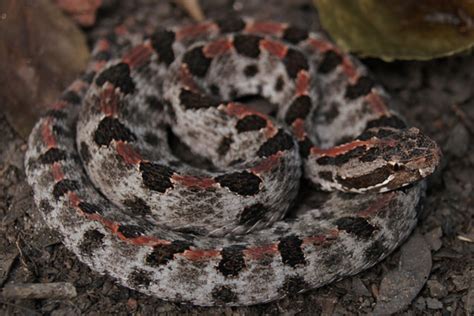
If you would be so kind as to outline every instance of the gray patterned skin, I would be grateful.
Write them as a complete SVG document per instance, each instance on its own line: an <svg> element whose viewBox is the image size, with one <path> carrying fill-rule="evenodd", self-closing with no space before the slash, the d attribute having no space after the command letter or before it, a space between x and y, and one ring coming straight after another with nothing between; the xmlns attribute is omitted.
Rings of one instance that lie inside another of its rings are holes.
<svg viewBox="0 0 474 316"><path fill-rule="evenodd" d="M143 41L133 34L127 39L119 38L120 48L113 42L102 40L96 45L93 59L84 76L73 83L37 124L31 134L25 162L28 180L34 191L35 200L48 225L63 236L65 245L94 270L112 276L126 286L163 299L203 305L248 305L266 302L294 293L318 287L370 267L385 257L405 239L416 224L417 209L424 191L423 182L415 183L433 172L441 158L437 145L415 128L406 128L402 120L386 106L389 96L369 78L365 68L355 59L342 53L323 37L285 24L233 18L168 30L158 30ZM179 160L168 145L169 129L196 154L209 160L212 166L204 170ZM250 94L259 94L279 106L275 119L231 100ZM333 192L318 192L314 187Z"/></svg>

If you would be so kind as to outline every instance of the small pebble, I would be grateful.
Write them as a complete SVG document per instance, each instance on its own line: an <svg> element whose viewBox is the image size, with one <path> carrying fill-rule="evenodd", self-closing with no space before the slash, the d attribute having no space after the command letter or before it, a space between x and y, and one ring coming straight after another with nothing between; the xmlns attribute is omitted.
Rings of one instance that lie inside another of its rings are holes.
<svg viewBox="0 0 474 316"><path fill-rule="evenodd" d="M441 298L445 297L448 293L448 292L444 285L443 285L439 282L436 280L428 280L427 282L427 286L430 292L430 295L433 297L437 298Z"/></svg>
<svg viewBox="0 0 474 316"><path fill-rule="evenodd" d="M432 298L426 298L426 303L428 308L431 309L440 309L444 306L443 305L438 299Z"/></svg>

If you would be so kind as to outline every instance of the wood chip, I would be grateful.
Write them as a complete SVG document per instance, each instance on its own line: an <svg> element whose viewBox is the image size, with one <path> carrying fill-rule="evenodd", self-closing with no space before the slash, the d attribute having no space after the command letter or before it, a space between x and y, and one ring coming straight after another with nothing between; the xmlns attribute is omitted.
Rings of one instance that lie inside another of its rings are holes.
<svg viewBox="0 0 474 316"><path fill-rule="evenodd" d="M73 284L61 282L55 283L36 283L14 284L7 284L2 290L0 296L5 299L67 299L75 297L77 294L76 289Z"/></svg>

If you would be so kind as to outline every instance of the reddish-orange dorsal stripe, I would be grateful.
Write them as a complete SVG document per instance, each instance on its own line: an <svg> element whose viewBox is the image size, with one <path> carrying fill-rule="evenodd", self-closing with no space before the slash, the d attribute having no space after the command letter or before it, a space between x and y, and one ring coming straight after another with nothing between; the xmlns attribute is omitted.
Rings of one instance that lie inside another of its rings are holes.
<svg viewBox="0 0 474 316"><path fill-rule="evenodd" d="M376 143L378 141L374 140L370 139L371 140L363 141L359 140L355 140L349 143L339 146L326 149L324 149L316 147L312 147L311 150L311 154L314 155L322 155L327 156L334 157L338 155L343 154L357 147L364 146L370 146Z"/></svg>
<svg viewBox="0 0 474 316"><path fill-rule="evenodd" d="M242 118L248 115L256 115L260 116L265 119L267 119L261 113L253 110L247 106L237 103L231 102L226 105L225 110L228 115L237 117L238 118Z"/></svg>
<svg viewBox="0 0 474 316"><path fill-rule="evenodd" d="M54 178L56 182L60 181L64 179L64 174L62 170L61 165L59 162L54 162L52 165L52 170L53 178Z"/></svg>
<svg viewBox="0 0 474 316"><path fill-rule="evenodd" d="M296 84L296 95L298 96L303 95L307 95L309 92L309 86L310 76L307 70L300 70L297 75Z"/></svg>
<svg viewBox="0 0 474 316"><path fill-rule="evenodd" d="M181 83L187 88L191 90L193 92L199 92L199 88L195 81L194 80L186 64L182 64L180 68L179 75Z"/></svg>
<svg viewBox="0 0 474 316"><path fill-rule="evenodd" d="M231 42L228 38L224 39L216 40L205 45L204 49L203 47L203 52L206 57L211 58L221 55L227 52L231 49L233 45L232 40Z"/></svg>
<svg viewBox="0 0 474 316"><path fill-rule="evenodd" d="M211 187L215 184L215 180L211 178L198 178L198 177L174 174L171 178L176 182L188 187L194 187L206 189Z"/></svg>
<svg viewBox="0 0 474 316"><path fill-rule="evenodd" d="M280 36L284 30L286 26L284 24L276 22L272 22L268 21L260 22L256 21L258 22L249 23L246 28L245 31L249 33L254 33L263 34L261 33L272 35Z"/></svg>
<svg viewBox="0 0 474 316"><path fill-rule="evenodd" d="M344 74L348 77L349 81L351 84L355 84L356 83L358 78L359 78L359 75L354 65L348 56L344 56L342 61L342 65Z"/></svg>
<svg viewBox="0 0 474 316"><path fill-rule="evenodd" d="M201 35L208 33L213 30L217 30L217 26L214 23L210 22L206 22L197 25L193 25L187 26L182 28L176 32L176 40L180 41L180 40L193 38L198 36Z"/></svg>
<svg viewBox="0 0 474 316"><path fill-rule="evenodd" d="M79 197L78 196L75 192L69 192L68 195L69 200L71 205L75 207L78 207L79 203L81 202ZM81 213L83 213L82 210Z"/></svg>
<svg viewBox="0 0 474 316"><path fill-rule="evenodd" d="M304 139L306 135L304 124L304 120L300 118L298 118L292 123L293 131L294 135L296 136L297 140L301 141L304 140Z"/></svg>
<svg viewBox="0 0 474 316"><path fill-rule="evenodd" d="M57 143L55 138L52 132L51 126L52 122L52 120L49 116L49 118L45 119L42 125L41 129L41 133L43 141L48 148L51 148L56 147Z"/></svg>
<svg viewBox="0 0 474 316"><path fill-rule="evenodd" d="M318 245L323 244L326 240L326 236L324 235L316 235L318 236L313 236L305 237L303 240L303 245L310 244L314 244Z"/></svg>
<svg viewBox="0 0 474 316"><path fill-rule="evenodd" d="M242 250L246 258L251 259L257 260L269 255L272 255L278 252L278 245L279 244L276 243L272 244L260 246L259 246L246 249Z"/></svg>
<svg viewBox="0 0 474 316"><path fill-rule="evenodd" d="M379 197L378 198L375 202L371 203L369 207L365 209L358 212L356 214L362 217L369 217L374 215L377 213L392 200L395 194L393 191L387 193L376 195Z"/></svg>
<svg viewBox="0 0 474 316"><path fill-rule="evenodd" d="M282 152L278 152L265 159L260 163L251 169L250 170L254 173L258 175L269 171L273 169L274 167L278 165L280 158L282 156Z"/></svg>
<svg viewBox="0 0 474 316"><path fill-rule="evenodd" d="M288 47L282 43L280 42L268 39L264 39L260 41L260 47L265 50L281 59L285 57L287 53L288 49Z"/></svg>
<svg viewBox="0 0 474 316"><path fill-rule="evenodd" d="M65 101L59 100L61 101L57 101L50 106L51 109L58 110L64 109L67 105L67 102Z"/></svg>
<svg viewBox="0 0 474 316"><path fill-rule="evenodd" d="M116 115L119 98L119 97L116 92L114 86L108 83L106 83L106 88L101 92L100 99L101 112L108 116L112 116Z"/></svg>
<svg viewBox="0 0 474 316"><path fill-rule="evenodd" d="M151 47L149 42L148 41L144 43L144 44L136 46L123 57L123 62L128 64L131 68L137 68L141 66L142 66L148 62L153 52L152 47Z"/></svg>
<svg viewBox="0 0 474 316"><path fill-rule="evenodd" d="M116 149L117 153L121 156L126 163L134 165L140 163L142 160L140 153L135 150L131 145L125 142L118 140L120 141L116 141Z"/></svg>
<svg viewBox="0 0 474 316"><path fill-rule="evenodd" d="M389 114L389 112L385 103L379 94L373 91L366 95L365 98L369 103L375 112L381 115L385 115Z"/></svg>
<svg viewBox="0 0 474 316"><path fill-rule="evenodd" d="M198 249L194 250L188 250L184 251L181 255L190 260L207 260L207 259L216 257L220 256L220 251L218 250L207 250Z"/></svg>
<svg viewBox="0 0 474 316"><path fill-rule="evenodd" d="M139 246L148 246L152 247L171 244L171 242L167 240L164 240L149 236L141 236L134 238L127 238L122 234L118 233L118 235L122 235L125 239L126 241Z"/></svg>
<svg viewBox="0 0 474 316"><path fill-rule="evenodd" d="M336 53L340 53L335 49L334 45L327 41L319 39L311 38L309 40L309 44L318 51L321 52L325 52L331 50L335 50Z"/></svg>

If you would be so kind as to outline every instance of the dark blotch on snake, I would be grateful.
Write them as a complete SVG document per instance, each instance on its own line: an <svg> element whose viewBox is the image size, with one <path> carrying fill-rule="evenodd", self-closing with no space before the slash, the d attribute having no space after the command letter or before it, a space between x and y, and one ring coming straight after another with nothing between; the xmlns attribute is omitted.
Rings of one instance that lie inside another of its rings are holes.
<svg viewBox="0 0 474 316"><path fill-rule="evenodd" d="M298 142L299 150L300 154L303 158L307 158L309 156L311 148L313 147L313 144L309 138L305 136L305 137L303 140Z"/></svg>
<svg viewBox="0 0 474 316"><path fill-rule="evenodd" d="M352 234L360 238L364 239L368 239L372 234L375 230L375 227L372 225L365 219L361 217L344 217L337 219L334 223L338 228L339 230L343 230L350 234Z"/></svg>
<svg viewBox="0 0 474 316"><path fill-rule="evenodd" d="M370 121L367 124L367 129L374 127L391 127L401 129L406 128L406 125L403 120L398 117L394 115L390 115L392 116L384 116L378 119Z"/></svg>
<svg viewBox="0 0 474 316"><path fill-rule="evenodd" d="M366 152L366 148L364 145L355 148L343 154L338 155L334 157L328 156L323 156L317 159L317 163L321 165L330 165L341 166L346 163L350 160L353 159L357 159Z"/></svg>
<svg viewBox="0 0 474 316"><path fill-rule="evenodd" d="M361 96L367 95L372 89L375 83L374 82L371 78L366 76L361 76L358 80L354 85L349 85L346 90L345 97L352 100L357 98Z"/></svg>
<svg viewBox="0 0 474 316"><path fill-rule="evenodd" d="M342 185L349 188L354 188L358 189L370 187L374 186L383 182L394 172L393 167L386 165L374 170L369 174L364 175L356 177L347 178L337 177L336 181Z"/></svg>
<svg viewBox="0 0 474 316"><path fill-rule="evenodd" d="M55 162L62 161L60 160L65 160L67 156L66 152L57 148L50 148L43 154L39 156L38 160L43 164L52 164Z"/></svg>
<svg viewBox="0 0 474 316"><path fill-rule="evenodd" d="M304 29L293 26L288 26L284 31L283 35L283 39L293 44L297 44L302 41L308 38L308 31L304 30Z"/></svg>
<svg viewBox="0 0 474 316"><path fill-rule="evenodd" d="M290 125L298 118L305 119L311 110L312 102L310 97L306 95L303 95L298 97L292 102L285 116L285 122Z"/></svg>
<svg viewBox="0 0 474 316"><path fill-rule="evenodd" d="M256 115L247 115L238 121L236 125L236 128L239 134L240 133L250 131L254 131L259 130L267 126L267 123L265 119L260 116Z"/></svg>
<svg viewBox="0 0 474 316"><path fill-rule="evenodd" d="M309 65L307 59L304 55L304 54L299 51L292 48L291 48L289 49L288 49L287 53L283 59L283 62L285 66L287 72L290 78L296 78L299 71L302 70L307 70L309 69Z"/></svg>
<svg viewBox="0 0 474 316"><path fill-rule="evenodd" d="M329 109L319 114L322 116L320 117L324 117L325 119L326 124L329 124L333 122L338 117L340 113L339 109L341 106L342 105L337 102L332 101L330 106Z"/></svg>
<svg viewBox="0 0 474 316"><path fill-rule="evenodd" d="M383 255L389 251L389 249L384 245L382 240L375 240L364 252L364 253L366 257L366 261L369 262L375 262L379 260Z"/></svg>
<svg viewBox="0 0 474 316"><path fill-rule="evenodd" d="M261 146L257 152L258 157L268 157L280 151L288 150L293 148L294 146L293 138L287 133L283 129L279 129L276 135L271 138L261 145Z"/></svg>
<svg viewBox="0 0 474 316"><path fill-rule="evenodd" d="M318 174L321 179L328 181L333 181L333 173L329 171L320 171Z"/></svg>
<svg viewBox="0 0 474 316"><path fill-rule="evenodd" d="M71 130L73 131L72 133L64 128L60 125L56 125L56 124L52 126L52 130L56 135L61 137L64 136L69 137L73 137L75 132L75 129Z"/></svg>
<svg viewBox="0 0 474 316"><path fill-rule="evenodd" d="M98 205L86 202L80 202L78 205L78 206L84 213L91 214L102 214L102 210Z"/></svg>
<svg viewBox="0 0 474 316"><path fill-rule="evenodd" d="M147 96L146 95L145 101L148 105L150 109L154 111L161 112L164 110L164 106L162 102L155 96L151 95Z"/></svg>
<svg viewBox="0 0 474 316"><path fill-rule="evenodd" d="M381 153L379 148L375 147L373 147L366 151L365 152L359 159L363 162L371 162L381 157Z"/></svg>
<svg viewBox="0 0 474 316"><path fill-rule="evenodd" d="M105 50L103 51L99 51L101 52L96 53L92 56L93 60L98 61L108 61L111 57L111 53L109 51Z"/></svg>
<svg viewBox="0 0 474 316"><path fill-rule="evenodd" d="M50 204L48 200L44 199L43 199L40 201L39 208L44 214L49 214L53 209L52 205Z"/></svg>
<svg viewBox="0 0 474 316"><path fill-rule="evenodd" d="M67 116L67 114L63 111L62 110L50 109L45 114L46 117L51 117L57 120L61 120L66 118Z"/></svg>
<svg viewBox="0 0 474 316"><path fill-rule="evenodd" d="M215 287L212 291L211 294L216 303L228 303L237 301L237 294L232 291L229 287L225 286L217 286L219 287Z"/></svg>
<svg viewBox="0 0 474 316"><path fill-rule="evenodd" d="M386 128L383 127L379 128L371 128L364 131L358 138L358 139L362 140L366 140L372 138L372 137L376 137L380 139L382 138L386 138L395 134L396 134L396 131L390 128Z"/></svg>
<svg viewBox="0 0 474 316"><path fill-rule="evenodd" d="M339 54L332 50L328 50L330 51L325 52L323 56L323 58L319 66L318 67L318 72L323 73L321 74L326 74L334 70L338 65L342 63L342 58Z"/></svg>
<svg viewBox="0 0 474 316"><path fill-rule="evenodd" d="M278 76L276 81L275 84L275 90L278 91L278 92L283 90L284 84L284 80L282 76L280 76L282 75Z"/></svg>
<svg viewBox="0 0 474 316"><path fill-rule="evenodd" d="M97 230L93 229L95 230L89 230L85 232L82 240L79 246L80 252L88 256L91 256L94 251L99 248L102 247L103 243L103 239L105 235Z"/></svg>
<svg viewBox="0 0 474 316"><path fill-rule="evenodd" d="M53 188L53 195L57 201L61 196L62 196L68 192L77 190L78 188L78 182L74 180L66 179L65 179L56 183Z"/></svg>
<svg viewBox="0 0 474 316"><path fill-rule="evenodd" d="M175 240L171 244L155 246L152 252L148 254L145 260L146 263L151 266L158 266L163 265L167 263L174 258L174 254L182 253L187 250L193 245L187 241Z"/></svg>
<svg viewBox="0 0 474 316"><path fill-rule="evenodd" d="M175 33L171 31L167 30L160 30L156 32L151 36L151 44L154 50L158 53L159 61L164 63L169 66L174 60L175 58L174 52L172 46L175 40Z"/></svg>
<svg viewBox="0 0 474 316"><path fill-rule="evenodd" d="M250 226L250 227L257 223L259 221L264 219L268 212L269 214L270 209L264 205L260 203L256 203L256 204L246 207L242 212L239 219L239 224L242 225Z"/></svg>
<svg viewBox="0 0 474 316"><path fill-rule="evenodd" d="M129 142L134 141L136 137L126 126L121 123L118 119L110 117L106 117L99 123L98 127L94 133L94 140L98 146L108 146L112 140L121 141L125 141Z"/></svg>
<svg viewBox="0 0 474 316"><path fill-rule="evenodd" d="M118 229L118 233L119 232L127 238L136 238L140 236L144 235L144 231L140 226L134 225L120 225Z"/></svg>
<svg viewBox="0 0 474 316"><path fill-rule="evenodd" d="M150 285L152 277L152 273L149 272L141 269L137 269L131 273L130 274L128 278L128 282L134 286L137 287L143 287L147 288Z"/></svg>
<svg viewBox="0 0 474 316"><path fill-rule="evenodd" d="M83 140L80 145L79 153L81 157L84 162L84 163L88 163L92 157L88 146Z"/></svg>
<svg viewBox="0 0 474 316"><path fill-rule="evenodd" d="M232 138L230 137L223 137L217 149L217 153L221 156L224 156L230 149L230 147L233 142Z"/></svg>
<svg viewBox="0 0 474 316"><path fill-rule="evenodd" d="M213 96L218 96L220 95L220 91L219 87L215 84L211 84L209 87L209 89L210 91Z"/></svg>
<svg viewBox="0 0 474 316"><path fill-rule="evenodd" d="M98 86L102 86L106 81L112 84L116 87L120 88L121 92L125 94L133 93L135 90L135 85L130 75L130 69L127 63L120 63L109 67L100 73L100 74L95 81Z"/></svg>
<svg viewBox="0 0 474 316"><path fill-rule="evenodd" d="M193 48L185 53L183 59L183 63L186 64L191 74L198 77L203 78L206 74L212 61L212 59L205 56L203 52L203 46L198 46Z"/></svg>
<svg viewBox="0 0 474 316"><path fill-rule="evenodd" d="M245 23L241 18L233 16L229 16L224 18L216 20L216 24L217 24L222 34L223 33L228 33L237 32L243 30L245 26Z"/></svg>
<svg viewBox="0 0 474 316"><path fill-rule="evenodd" d="M145 142L152 146L157 146L159 143L159 139L156 135L151 132L146 132L144 136L144 138Z"/></svg>
<svg viewBox="0 0 474 316"><path fill-rule="evenodd" d="M80 78L87 83L89 83L89 84L93 82L94 76L95 78L96 73L95 71L91 71L86 73Z"/></svg>
<svg viewBox="0 0 474 316"><path fill-rule="evenodd" d="M259 177L253 174L246 171L241 172L236 172L222 175L215 178L215 179L221 186L226 187L230 190L240 195L247 196L253 195L259 192L259 188L261 181Z"/></svg>
<svg viewBox="0 0 474 316"><path fill-rule="evenodd" d="M282 238L280 238L278 245L278 249L281 255L283 263L292 267L296 267L298 265L302 264L306 264L306 261L304 257L304 254L301 248L302 243L301 239L294 235L290 235Z"/></svg>
<svg viewBox="0 0 474 316"><path fill-rule="evenodd" d="M278 292L282 295L293 295L297 294L306 289L310 287L308 283L305 281L303 277L297 276L286 276L283 285L278 290Z"/></svg>
<svg viewBox="0 0 474 316"><path fill-rule="evenodd" d="M169 188L174 187L171 181L171 177L175 171L170 168L166 166L154 163L146 162L140 162L140 170L142 174L143 183L149 189L163 193Z"/></svg>
<svg viewBox="0 0 474 316"><path fill-rule="evenodd" d="M180 95L180 101L183 106L187 109L199 109L203 108L216 107L222 103L218 99L212 98L208 96L193 92L188 90L182 89Z"/></svg>
<svg viewBox="0 0 474 316"><path fill-rule="evenodd" d="M135 198L133 199L129 199L125 200L122 202L129 210L130 214L146 215L151 213L151 209L150 207L143 199L139 198Z"/></svg>
<svg viewBox="0 0 474 316"><path fill-rule="evenodd" d="M69 90L63 94L60 99L67 102L68 103L73 105L77 105L81 102L81 98L75 91Z"/></svg>
<svg viewBox="0 0 474 316"><path fill-rule="evenodd" d="M251 77L255 76L258 72L258 66L254 64L250 64L252 65L247 65L244 69L244 75L247 77Z"/></svg>
<svg viewBox="0 0 474 316"><path fill-rule="evenodd" d="M234 245L232 246L226 247L222 249L221 254L222 258L217 267L217 268L225 277L232 276L237 276L241 270L245 268L245 263L243 251L245 248L245 246L239 245Z"/></svg>
<svg viewBox="0 0 474 316"><path fill-rule="evenodd" d="M242 55L245 56L252 58L256 58L258 57L260 53L260 49L259 45L261 38L261 37L253 35L236 35L234 38L234 46L237 52Z"/></svg>

